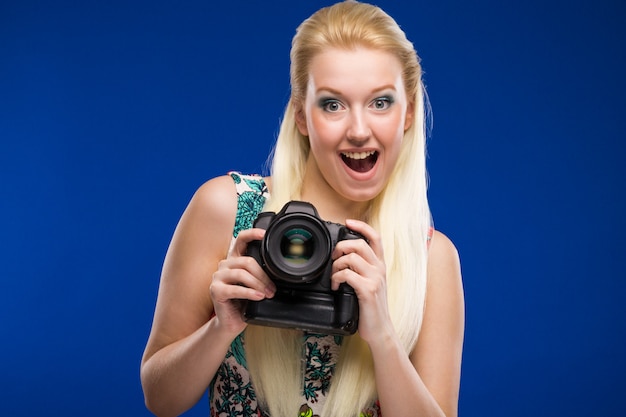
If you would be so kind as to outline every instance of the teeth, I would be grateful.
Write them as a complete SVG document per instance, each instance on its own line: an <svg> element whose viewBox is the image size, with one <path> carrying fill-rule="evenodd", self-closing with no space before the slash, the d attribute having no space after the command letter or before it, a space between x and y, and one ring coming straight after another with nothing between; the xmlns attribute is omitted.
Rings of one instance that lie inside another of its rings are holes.
<svg viewBox="0 0 626 417"><path fill-rule="evenodd" d="M376 152L374 151L371 151L367 152L343 152L342 154L347 157L351 159L361 160L366 158L374 154Z"/></svg>

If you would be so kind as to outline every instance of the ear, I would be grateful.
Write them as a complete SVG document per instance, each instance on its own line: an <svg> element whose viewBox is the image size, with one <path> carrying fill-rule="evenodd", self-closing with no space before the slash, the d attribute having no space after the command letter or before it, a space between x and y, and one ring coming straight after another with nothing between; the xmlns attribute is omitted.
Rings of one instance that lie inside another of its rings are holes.
<svg viewBox="0 0 626 417"><path fill-rule="evenodd" d="M407 106L405 117L404 131L406 132L412 125L414 121L414 104L413 102L409 102Z"/></svg>
<svg viewBox="0 0 626 417"><path fill-rule="evenodd" d="M295 118L295 122L300 133L304 136L308 136L308 131L306 119L303 106L300 102L295 102L293 105L294 116Z"/></svg>

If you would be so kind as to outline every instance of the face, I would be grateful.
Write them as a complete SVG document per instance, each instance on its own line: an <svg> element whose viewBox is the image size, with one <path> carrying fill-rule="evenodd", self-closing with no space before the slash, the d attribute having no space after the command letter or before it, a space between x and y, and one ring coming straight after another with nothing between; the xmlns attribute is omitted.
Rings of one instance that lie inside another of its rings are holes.
<svg viewBox="0 0 626 417"><path fill-rule="evenodd" d="M344 199L360 202L368 201L377 196L387 183L398 158L404 133L412 122L412 107L409 103L404 86L401 64L395 56L383 51L361 48L355 50L331 49L315 56L310 64L309 79L304 102L296 106L296 121L299 131L310 140L310 150L305 181L314 181L316 190L324 187Z"/></svg>

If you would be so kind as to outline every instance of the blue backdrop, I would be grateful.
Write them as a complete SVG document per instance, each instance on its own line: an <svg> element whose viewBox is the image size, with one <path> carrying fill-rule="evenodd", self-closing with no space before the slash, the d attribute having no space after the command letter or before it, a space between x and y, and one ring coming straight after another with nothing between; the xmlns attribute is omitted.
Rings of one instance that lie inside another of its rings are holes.
<svg viewBox="0 0 626 417"><path fill-rule="evenodd" d="M146 416L139 379L139 360L150 328L162 261L175 225L195 189L207 179L231 170L262 173L288 96L288 56L291 38L298 23L327 1L224 2L106 1L5 1L0 2L0 236L0 415ZM436 226L453 238L461 255L466 293L467 319L460 407L463 416L579 416L619 414L626 389L625 233L626 45L626 4L621 0L540 1L504 2L498 0L417 2L382 0L378 3L400 22L421 55L435 120L429 143L430 199ZM206 397L188 416L208 416Z"/></svg>

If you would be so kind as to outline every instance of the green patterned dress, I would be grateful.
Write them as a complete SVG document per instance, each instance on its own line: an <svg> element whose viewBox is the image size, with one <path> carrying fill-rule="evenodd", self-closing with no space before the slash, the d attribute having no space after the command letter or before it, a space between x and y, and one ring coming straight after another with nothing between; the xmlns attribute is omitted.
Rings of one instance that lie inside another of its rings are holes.
<svg viewBox="0 0 626 417"><path fill-rule="evenodd" d="M211 417L270 417L269 413L261 408L257 401L247 368L243 332L232 343L209 389L210 395ZM303 343L306 366L302 398L302 406L297 417L315 417L320 413L329 390L343 337L303 332ZM241 231L251 228L254 220L262 210L269 193L263 178L256 175L244 175L232 171L230 175L234 181L238 198L238 206L233 238ZM361 413L361 417L381 417L379 405L377 403Z"/></svg>

